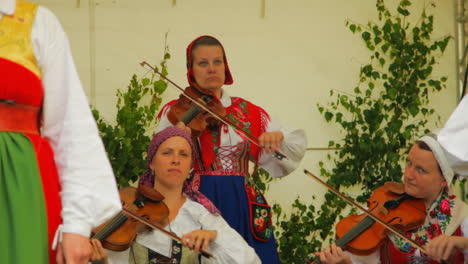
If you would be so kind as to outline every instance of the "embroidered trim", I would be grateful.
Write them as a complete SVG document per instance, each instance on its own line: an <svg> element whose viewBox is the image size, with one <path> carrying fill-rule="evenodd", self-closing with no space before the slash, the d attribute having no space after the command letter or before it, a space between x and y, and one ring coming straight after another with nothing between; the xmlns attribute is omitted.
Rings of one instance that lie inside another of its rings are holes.
<svg viewBox="0 0 468 264"><path fill-rule="evenodd" d="M245 185L246 194L247 196L249 209L250 227L253 236L257 240L265 242L269 240L272 236L273 232L272 227L272 217L271 208L268 204L262 193L250 185Z"/></svg>
<svg viewBox="0 0 468 264"><path fill-rule="evenodd" d="M449 196L447 191L444 191L440 196L433 204L427 216L429 218L428 222L420 227L416 231L410 232L412 231L406 232L406 236L409 237L421 245L425 245L428 241L444 233L446 228L450 222L452 217L451 212L455 204L454 200L456 196L452 195ZM413 253L416 249L408 242L396 236L389 236L397 248L403 252L409 253Z"/></svg>
<svg viewBox="0 0 468 264"><path fill-rule="evenodd" d="M195 174L200 175L207 175L216 176L220 176L220 177L228 175L237 176L245 176L244 174L238 171L226 170L210 170L212 171L208 171L198 172Z"/></svg>

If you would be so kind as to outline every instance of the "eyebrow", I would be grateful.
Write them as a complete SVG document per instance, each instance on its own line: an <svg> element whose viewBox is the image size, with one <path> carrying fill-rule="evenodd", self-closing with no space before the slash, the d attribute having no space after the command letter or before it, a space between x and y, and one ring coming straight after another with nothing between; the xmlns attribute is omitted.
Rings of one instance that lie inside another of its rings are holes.
<svg viewBox="0 0 468 264"><path fill-rule="evenodd" d="M208 60L208 58L207 58L201 57L203 58L198 58L198 60ZM219 56L221 57L216 57L212 59L223 59L223 56Z"/></svg>
<svg viewBox="0 0 468 264"><path fill-rule="evenodd" d="M185 149L177 149L170 147L164 147L166 148L161 148L161 151L179 151L190 152L189 150Z"/></svg>

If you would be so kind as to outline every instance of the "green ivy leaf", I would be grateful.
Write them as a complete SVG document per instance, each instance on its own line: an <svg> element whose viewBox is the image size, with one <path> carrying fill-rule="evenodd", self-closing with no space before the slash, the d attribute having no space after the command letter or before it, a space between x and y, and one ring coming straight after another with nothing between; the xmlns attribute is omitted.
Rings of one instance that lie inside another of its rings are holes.
<svg viewBox="0 0 468 264"><path fill-rule="evenodd" d="M370 33L366 31L362 33L362 38L366 41L368 41L370 38Z"/></svg>
<svg viewBox="0 0 468 264"><path fill-rule="evenodd" d="M419 107L413 104L409 106L408 109L408 110L413 117L415 117L419 112Z"/></svg>

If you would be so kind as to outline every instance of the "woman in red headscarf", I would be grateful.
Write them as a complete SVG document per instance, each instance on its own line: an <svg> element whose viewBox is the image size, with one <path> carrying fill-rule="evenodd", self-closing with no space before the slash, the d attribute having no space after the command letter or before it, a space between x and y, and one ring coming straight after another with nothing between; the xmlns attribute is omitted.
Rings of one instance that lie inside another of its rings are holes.
<svg viewBox="0 0 468 264"><path fill-rule="evenodd" d="M276 120L271 118L265 110L248 101L238 97L231 97L222 86L233 84L233 78L229 68L224 48L218 40L210 36L201 36L191 42L187 49L187 74L189 85L208 90L213 93L226 110L226 118L233 121L242 130L251 134L259 139L259 146L251 144L243 134L230 127L223 124L206 129L195 139L196 149L195 178L191 187L195 191L199 191L212 201L229 224L240 233L249 244L254 248L264 263L279 263L276 245L271 227L271 215L270 208L262 195L246 185L249 161L253 162L256 167L261 167L268 171L272 177L282 177L293 171L299 164L305 152L306 140L304 130L284 127ZM166 118L171 108L178 100L171 101L163 108L158 116L160 120L158 130L174 125ZM278 150L286 155L288 159L278 160L270 154ZM176 126L185 127L180 121Z"/></svg>

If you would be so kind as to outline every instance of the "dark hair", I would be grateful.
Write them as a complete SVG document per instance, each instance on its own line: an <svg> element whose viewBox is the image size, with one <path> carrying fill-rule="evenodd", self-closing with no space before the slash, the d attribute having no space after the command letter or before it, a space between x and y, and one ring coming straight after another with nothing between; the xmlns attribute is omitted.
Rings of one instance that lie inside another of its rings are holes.
<svg viewBox="0 0 468 264"><path fill-rule="evenodd" d="M193 51L196 47L201 46L222 46L222 45L216 38L209 36L202 36L193 43L192 50Z"/></svg>
<svg viewBox="0 0 468 264"><path fill-rule="evenodd" d="M423 141L417 140L416 143L417 146L421 149L428 151L433 152L431 148ZM442 176L443 174L442 170L438 162L437 163L439 171L441 174Z"/></svg>
<svg viewBox="0 0 468 264"><path fill-rule="evenodd" d="M225 56L225 52L223 47L219 40L216 39L216 38L209 36L202 36L194 42L191 48L191 57L192 55L191 61L193 61L194 57L193 58L194 54L193 52L197 47L202 46L220 46L222 50L223 54L223 56ZM188 59L187 57L187 61L188 63Z"/></svg>
<svg viewBox="0 0 468 264"><path fill-rule="evenodd" d="M432 152L432 149L423 141L418 140L417 139L416 144L420 149L426 150Z"/></svg>

